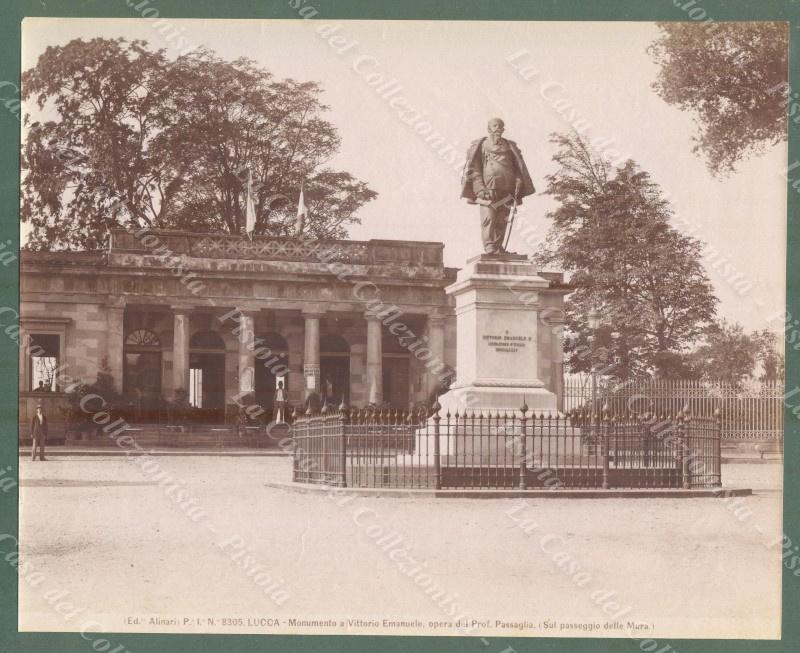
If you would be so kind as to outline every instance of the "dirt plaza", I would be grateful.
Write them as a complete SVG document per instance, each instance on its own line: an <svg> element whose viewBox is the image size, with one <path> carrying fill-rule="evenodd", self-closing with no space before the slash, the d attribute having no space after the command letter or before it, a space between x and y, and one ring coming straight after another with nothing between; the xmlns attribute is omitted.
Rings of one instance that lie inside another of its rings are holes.
<svg viewBox="0 0 800 653"><path fill-rule="evenodd" d="M664 638L677 631L683 636L730 637L754 628L767 638L780 636L780 542L782 464L731 464L723 467L725 485L753 488L753 495L734 499L489 499L377 498L352 495L303 494L265 486L267 480L290 480L291 466L287 457L194 455L184 456L56 455L41 463L20 458L20 629L25 630L82 630L165 632L368 632L388 634L414 631L420 624L441 634L623 636ZM14 549L12 540L3 539L3 555Z"/></svg>

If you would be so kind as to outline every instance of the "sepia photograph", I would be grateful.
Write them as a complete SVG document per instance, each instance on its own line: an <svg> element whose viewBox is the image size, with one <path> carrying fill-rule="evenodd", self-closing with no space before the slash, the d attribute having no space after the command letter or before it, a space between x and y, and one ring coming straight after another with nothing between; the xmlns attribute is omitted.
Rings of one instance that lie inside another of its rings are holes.
<svg viewBox="0 0 800 653"><path fill-rule="evenodd" d="M19 532L0 534L0 556L15 556L20 633L79 633L87 650L124 653L128 633L467 636L480 651L516 653L508 638L621 638L634 650L678 653L681 639L780 640L783 579L800 576L800 553L783 526L784 411L800 405L800 388L785 390L785 350L798 349L800 317L787 310L787 183L800 189L800 163L789 156L788 129L800 121L800 94L789 85L789 22L719 20L699 3L675 3L675 21L350 20L334 18L303 0L288 0L292 19L188 19L162 15L157 2L126 0L127 18L28 17L21 22L21 83L0 82L2 101L18 92L19 152L19 252L0 243L0 264L19 264L19 307L0 306L1 325L18 350Z"/></svg>

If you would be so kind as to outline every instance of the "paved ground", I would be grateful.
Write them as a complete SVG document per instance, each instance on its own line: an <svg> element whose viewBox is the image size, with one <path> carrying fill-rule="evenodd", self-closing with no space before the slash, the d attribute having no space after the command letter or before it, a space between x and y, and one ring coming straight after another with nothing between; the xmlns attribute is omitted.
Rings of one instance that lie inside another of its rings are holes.
<svg viewBox="0 0 800 653"><path fill-rule="evenodd" d="M727 502L721 499L499 499L495 500L376 498L356 497L339 506L328 496L301 494L265 487L265 479L289 479L290 461L284 458L185 456L129 458L101 456L59 456L40 464L21 459L21 549L27 580L21 580L21 629L78 630L92 619L110 631L348 632L348 619L378 620L365 629L385 634L407 632L420 624L384 624L379 620L418 621L430 632L458 634L457 620L484 623L473 635L625 635L612 622L645 624L638 637L776 637L780 621L780 556L774 541L780 536L781 464L725 465L725 481L754 488L755 495ZM328 631L289 619L336 619ZM3 555L13 547L0 542Z"/></svg>

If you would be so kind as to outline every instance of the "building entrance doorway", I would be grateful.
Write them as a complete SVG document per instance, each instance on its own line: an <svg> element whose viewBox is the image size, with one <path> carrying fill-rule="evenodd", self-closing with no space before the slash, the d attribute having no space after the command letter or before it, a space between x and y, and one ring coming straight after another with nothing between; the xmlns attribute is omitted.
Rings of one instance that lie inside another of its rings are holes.
<svg viewBox="0 0 800 653"><path fill-rule="evenodd" d="M272 421L275 408L275 393L279 382L283 382L284 396L288 397L289 385L289 365L288 346L286 340L279 334L273 332L256 336L256 346L254 352L256 356L254 364L254 387L255 401L265 412L267 421Z"/></svg>
<svg viewBox="0 0 800 653"><path fill-rule="evenodd" d="M224 421L225 406L225 362L224 343L219 334L211 331L201 331L192 336L190 343L189 378L189 401L192 406L199 409L198 419L205 422L219 422Z"/></svg>
<svg viewBox="0 0 800 653"><path fill-rule="evenodd" d="M152 422L158 420L161 396L162 357L160 340L154 332L146 329L135 329L126 336L124 347L123 378L123 393L132 405L135 419L139 421Z"/></svg>
<svg viewBox="0 0 800 653"><path fill-rule="evenodd" d="M203 420L207 418L211 421L221 421L224 415L225 397L225 387L224 378L225 358L224 354L194 353L190 355L190 405L203 410Z"/></svg>
<svg viewBox="0 0 800 653"><path fill-rule="evenodd" d="M345 339L337 335L325 335L320 340L320 394L322 401L330 405L339 406L344 400L345 405L350 405L350 347Z"/></svg>
<svg viewBox="0 0 800 653"><path fill-rule="evenodd" d="M323 401L330 405L338 406L344 401L345 405L349 405L350 360L349 356L320 356L320 381L321 385L320 392Z"/></svg>
<svg viewBox="0 0 800 653"><path fill-rule="evenodd" d="M389 355L382 358L383 401L393 407L405 409L409 408L409 385L410 381L409 368L409 359L407 355Z"/></svg>

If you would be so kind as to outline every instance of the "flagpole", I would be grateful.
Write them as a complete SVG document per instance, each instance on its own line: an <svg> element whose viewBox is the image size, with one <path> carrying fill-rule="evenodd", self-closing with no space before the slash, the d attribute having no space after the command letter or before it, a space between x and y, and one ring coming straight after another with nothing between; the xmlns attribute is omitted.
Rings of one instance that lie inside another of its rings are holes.
<svg viewBox="0 0 800 653"><path fill-rule="evenodd" d="M248 175L246 199L245 216L246 225L245 228L246 233L252 242L255 226L255 210L252 189L252 174L249 164L248 166Z"/></svg>
<svg viewBox="0 0 800 653"><path fill-rule="evenodd" d="M301 184L300 194L298 200L298 205L294 233L295 237L298 237L302 235L305 223L309 213L308 208L305 202L304 191L304 180Z"/></svg>

